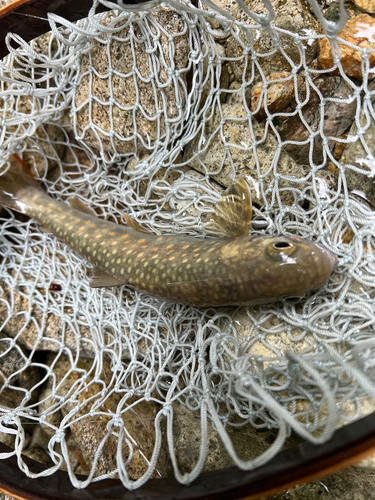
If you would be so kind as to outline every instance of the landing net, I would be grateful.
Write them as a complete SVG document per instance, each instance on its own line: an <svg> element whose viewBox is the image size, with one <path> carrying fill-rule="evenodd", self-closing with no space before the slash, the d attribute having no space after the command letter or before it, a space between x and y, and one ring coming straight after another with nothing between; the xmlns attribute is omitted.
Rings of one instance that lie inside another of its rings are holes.
<svg viewBox="0 0 375 500"><path fill-rule="evenodd" d="M96 210L100 217L122 224L125 213L155 234L206 236L207 217L224 188L239 174L245 174L253 197L252 234L298 235L326 246L340 261L328 285L297 303L221 309L189 307L162 301L128 287L90 289L90 264L56 238L41 231L38 223L4 209L0 215L1 286L0 305L0 429L2 439L13 444L14 452L0 455L1 460L16 453L21 468L30 477L46 476L64 467L75 487L83 488L100 478L119 477L126 488L135 489L152 477L172 476L185 485L219 462L249 470L266 462L282 449L291 433L314 443L327 442L336 428L373 410L375 335L375 217L371 199L374 171L374 48L358 47L337 35L345 25L346 14L342 4L336 20L327 20L314 0L311 7L295 2L294 20L275 0L219 7L208 0L196 6L182 0L149 3L137 11L103 0L95 1L87 19L74 24L50 13L51 32L28 44L18 36L9 34L10 55L1 62L1 159L4 168L11 153L21 156L52 197L63 202L74 196ZM30 436L39 425L48 438L44 449L50 461L46 472L33 473L20 454L30 446ZM318 45L324 38L331 45L332 65L327 70L316 64ZM358 76L348 76L341 55L350 49L359 53ZM253 444L267 435L272 437L261 450ZM283 95L284 105L273 108L276 93ZM112 10L97 15L99 4ZM87 475L85 480L76 478L78 471Z"/></svg>

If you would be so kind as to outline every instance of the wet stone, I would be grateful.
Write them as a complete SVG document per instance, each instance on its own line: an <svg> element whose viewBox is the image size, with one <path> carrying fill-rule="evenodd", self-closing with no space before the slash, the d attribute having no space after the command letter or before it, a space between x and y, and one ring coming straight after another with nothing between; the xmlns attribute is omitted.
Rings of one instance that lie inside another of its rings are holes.
<svg viewBox="0 0 375 500"><path fill-rule="evenodd" d="M206 121L202 135L199 135L186 146L184 153L184 161L188 162L189 166L203 173L208 172L211 177L223 186L229 186L232 182L235 175L245 175L251 188L255 185L271 197L271 191L276 181L272 163L279 142L269 127L266 131L264 126L251 117L242 103L236 104L223 104L221 108L222 114L217 107L212 117ZM289 180L283 179L278 180L280 188L297 187L301 189L303 183L299 180L306 175L304 167L298 166L294 161L285 151L281 151L276 168L277 173L288 176ZM296 201L293 191L288 189L280 189L280 196L283 203L291 205ZM263 204L255 188L252 192L253 201ZM257 142L256 149L259 165L257 163L253 147L252 130ZM223 136L226 140L223 145Z"/></svg>
<svg viewBox="0 0 375 500"><path fill-rule="evenodd" d="M359 470L353 467L349 467L333 474L319 479L315 481L293 487L287 490L268 497L264 497L260 500L371 500L374 498L375 476L375 471Z"/></svg>
<svg viewBox="0 0 375 500"><path fill-rule="evenodd" d="M109 35L103 35L102 42L95 38L89 52L84 55L81 62L80 79L74 98L74 105L72 119L77 137L88 145L98 150L103 149L108 152L124 154L133 153L137 155L152 151L155 147L156 141L164 142L172 131L177 127L183 118L182 112L185 102L184 86L186 82L189 48L187 27L181 16L170 9L160 7L142 18L155 38L155 50L150 51L147 40L139 27L136 18L132 23L133 36L129 27L125 27L114 34L109 50L107 44ZM114 14L110 14L103 24L114 23ZM174 47L174 59L170 60L172 43ZM154 68L158 68L156 75L149 77L154 72ZM173 75L169 75L169 68L173 68ZM157 32L154 22L160 25ZM135 67L139 75L135 75ZM168 37L173 37L170 43Z"/></svg>
<svg viewBox="0 0 375 500"><path fill-rule="evenodd" d="M81 326L79 336L55 314L51 313L46 314L37 306L29 307L29 300L22 294L15 291L11 291L9 287L4 284L0 286L0 321L4 323L3 332L11 338L17 338L17 342L29 349L46 350L54 352L59 351L63 340L66 347L75 351L79 349L81 356L95 357L95 347L92 342L92 338L88 327ZM39 333L43 323L43 336L39 339Z"/></svg>
<svg viewBox="0 0 375 500"><path fill-rule="evenodd" d="M201 446L201 423L200 412L193 412L179 404L173 404L173 435L176 457L181 472L186 473L191 472L198 460ZM217 432L214 430L210 421L207 421L207 458L203 470L205 472L232 466L233 462L227 452Z"/></svg>
<svg viewBox="0 0 375 500"><path fill-rule="evenodd" d="M367 14L361 14L349 20L343 30L337 35L350 43L364 49L364 48L374 51L369 54L369 78L373 78L375 71L375 19ZM348 46L342 43L338 43L341 53L341 57L340 61L344 72L350 77L361 79L363 78L361 64L362 58L361 51ZM330 43L328 39L324 38L319 41L319 50L318 61L320 68L325 69L333 68L334 64ZM339 70L334 70L337 74Z"/></svg>
<svg viewBox="0 0 375 500"><path fill-rule="evenodd" d="M319 78L313 82L326 100L325 106L323 131L325 137L332 136L340 137L352 124L354 120L357 107L357 102L346 103L345 100L352 96L354 91L346 82L339 77L332 77L325 77ZM296 141L298 144L288 144L284 145L284 149L294 161L300 165L308 165L311 143L300 144L309 139L310 133L300 117L301 116L291 116L283 121L278 127L281 139L285 142L288 141ZM318 131L321 123L321 98L311 87L310 92L310 99L300 112L304 120L314 132ZM313 144L313 160L316 165L322 164L324 158L323 147L323 140L320 134L315 136ZM333 139L327 144L331 151L336 143ZM341 100L341 102L334 102L329 100L329 98Z"/></svg>

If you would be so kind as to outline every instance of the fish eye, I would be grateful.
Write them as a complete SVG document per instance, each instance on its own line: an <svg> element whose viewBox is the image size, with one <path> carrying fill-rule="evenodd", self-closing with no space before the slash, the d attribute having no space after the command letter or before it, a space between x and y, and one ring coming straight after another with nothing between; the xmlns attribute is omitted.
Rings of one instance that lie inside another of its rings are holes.
<svg viewBox="0 0 375 500"><path fill-rule="evenodd" d="M273 248L278 249L285 249L293 247L293 244L290 243L286 241L281 241L273 244Z"/></svg>

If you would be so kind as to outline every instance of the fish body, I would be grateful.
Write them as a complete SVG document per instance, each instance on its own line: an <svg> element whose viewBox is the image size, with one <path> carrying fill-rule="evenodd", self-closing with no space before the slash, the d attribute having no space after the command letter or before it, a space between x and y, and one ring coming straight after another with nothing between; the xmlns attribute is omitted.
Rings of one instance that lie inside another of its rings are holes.
<svg viewBox="0 0 375 500"><path fill-rule="evenodd" d="M110 286L128 284L140 290L169 301L195 305L206 305L219 306L260 304L280 300L300 298L310 291L318 289L326 283L336 264L336 259L329 251L307 240L296 237L279 237L239 235L235 237L211 239L164 235L160 236L140 231L135 222L125 227L99 218L77 203L70 206L52 199L25 173L24 169L13 162L12 167L0 179L0 203L31 216L44 227L78 252L95 266L92 286ZM235 205L246 203L249 198L242 183L239 196L231 194L217 204L222 210L216 218L216 223L230 231L244 232L250 221L244 225L242 212L238 225L235 221L226 228L223 218L227 209L238 215Z"/></svg>

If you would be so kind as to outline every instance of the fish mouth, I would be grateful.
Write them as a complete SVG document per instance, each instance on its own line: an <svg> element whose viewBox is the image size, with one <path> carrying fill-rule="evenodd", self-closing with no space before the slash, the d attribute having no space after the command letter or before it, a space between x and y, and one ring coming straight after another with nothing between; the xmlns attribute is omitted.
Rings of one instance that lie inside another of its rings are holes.
<svg viewBox="0 0 375 500"><path fill-rule="evenodd" d="M322 249L327 257L330 265L331 270L331 274L334 271L339 262L336 256L332 253L326 249L323 249L322 247Z"/></svg>
<svg viewBox="0 0 375 500"><path fill-rule="evenodd" d="M303 299L305 295L300 295L302 296L291 296L285 297L282 299L284 303L289 304L294 304L298 302L302 299Z"/></svg>
<svg viewBox="0 0 375 500"><path fill-rule="evenodd" d="M331 274L334 271L339 262L337 257L330 251L324 247L318 244L316 244L317 246L323 254L326 259L328 260L329 266L331 270Z"/></svg>

